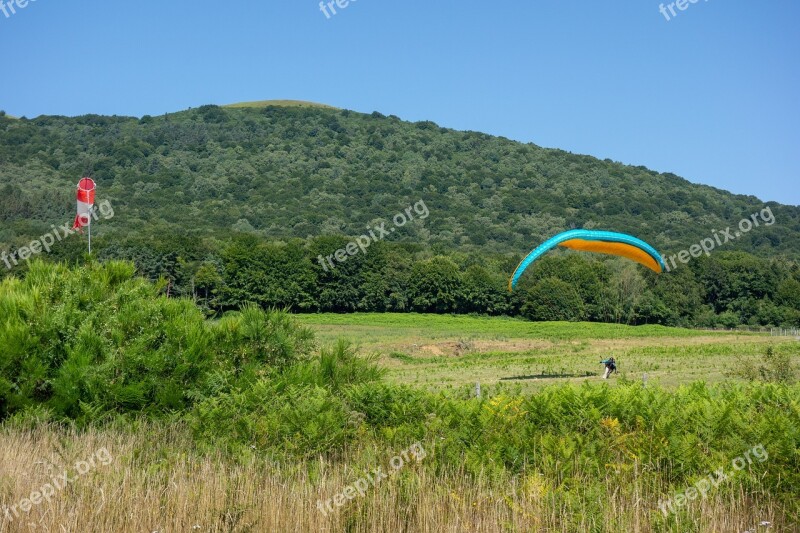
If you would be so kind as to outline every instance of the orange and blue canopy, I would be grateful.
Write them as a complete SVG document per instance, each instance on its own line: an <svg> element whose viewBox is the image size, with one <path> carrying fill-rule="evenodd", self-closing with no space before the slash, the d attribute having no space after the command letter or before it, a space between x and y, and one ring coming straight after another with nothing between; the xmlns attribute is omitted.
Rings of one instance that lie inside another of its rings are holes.
<svg viewBox="0 0 800 533"><path fill-rule="evenodd" d="M666 267L659 253L651 246L638 238L625 234L607 231L576 229L561 233L549 239L536 248L523 259L509 280L509 291L513 290L523 273L530 265L544 254L557 246L583 251L593 252L624 257L641 264L657 273L662 273Z"/></svg>

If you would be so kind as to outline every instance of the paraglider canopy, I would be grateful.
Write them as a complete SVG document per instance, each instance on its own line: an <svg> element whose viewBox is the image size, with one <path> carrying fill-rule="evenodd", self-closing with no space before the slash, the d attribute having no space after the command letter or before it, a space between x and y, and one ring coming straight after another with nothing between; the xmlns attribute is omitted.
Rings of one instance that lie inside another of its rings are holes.
<svg viewBox="0 0 800 533"><path fill-rule="evenodd" d="M628 258L647 267L657 273L663 272L666 267L659 253L651 246L638 238L625 234L607 231L576 229L561 233L549 239L536 248L524 258L512 275L508 285L509 291L513 290L525 270L537 259L556 246L560 246L576 250L601 253Z"/></svg>

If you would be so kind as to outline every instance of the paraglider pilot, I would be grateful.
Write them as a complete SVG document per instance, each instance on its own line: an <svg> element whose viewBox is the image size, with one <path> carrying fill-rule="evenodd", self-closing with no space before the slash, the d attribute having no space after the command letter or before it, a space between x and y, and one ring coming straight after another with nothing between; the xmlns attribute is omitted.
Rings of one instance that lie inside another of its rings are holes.
<svg viewBox="0 0 800 533"><path fill-rule="evenodd" d="M605 372L603 378L606 379L613 373L617 371L614 357L611 357L607 359L599 362L605 365Z"/></svg>

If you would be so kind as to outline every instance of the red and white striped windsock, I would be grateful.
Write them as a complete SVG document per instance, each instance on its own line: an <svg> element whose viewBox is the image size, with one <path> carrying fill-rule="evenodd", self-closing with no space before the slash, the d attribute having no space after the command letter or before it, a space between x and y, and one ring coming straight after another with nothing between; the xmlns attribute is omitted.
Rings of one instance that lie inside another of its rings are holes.
<svg viewBox="0 0 800 533"><path fill-rule="evenodd" d="M84 227L89 225L91 221L91 210L93 206L95 198L95 190L96 186L94 181L88 177L84 177L80 181L77 188L77 215L74 222L73 229L79 230Z"/></svg>

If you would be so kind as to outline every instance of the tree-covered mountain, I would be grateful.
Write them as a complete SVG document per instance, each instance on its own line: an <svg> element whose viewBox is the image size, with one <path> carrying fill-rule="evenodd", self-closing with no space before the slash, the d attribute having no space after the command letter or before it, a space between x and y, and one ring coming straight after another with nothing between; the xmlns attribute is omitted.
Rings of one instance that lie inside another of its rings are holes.
<svg viewBox="0 0 800 533"><path fill-rule="evenodd" d="M422 198L432 214L423 224L411 226L396 238L448 250L519 253L554 233L573 227L601 228L629 232L653 243L663 253L677 252L765 207L756 197L735 195L707 186L693 184L676 176L482 134L441 128L430 122L411 123L376 113L369 115L344 110L304 107L227 108L208 106L158 117L44 116L29 120L0 118L0 242L17 244L17 238L39 235L72 214L74 183L84 174L91 174L98 183L98 198L110 198L117 215L97 230L122 234L157 231L225 237L231 231L253 233L271 239L327 234L360 235L371 221L387 218ZM770 203L777 221L726 245L726 249L739 249L767 256L800 254L800 208Z"/></svg>
<svg viewBox="0 0 800 533"><path fill-rule="evenodd" d="M733 327L739 324L800 326L800 208L732 194L666 174L477 133L443 129L430 122L410 123L376 113L368 115L298 102L240 107L208 106L158 117L76 117L0 118L0 253L20 254L32 241L72 220L75 208L74 189L79 177L90 174L98 183L97 202L109 201L114 215L95 224L94 252L100 260L129 259L149 279L163 278L167 295L193 297L211 313L239 308L246 303L304 311L405 311L518 315L537 320L582 320ZM570 227L602 228L635 234L670 256L727 231L732 236L708 257L700 256L661 277L624 260L570 252L553 254L533 266L515 293L507 293L506 280L522 256L542 240ZM42 256L51 260L84 261L85 240L73 235L59 240ZM384 223L391 229L365 251L343 254L354 237L368 234ZM393 228L392 218L414 206L416 218L402 227ZM757 213L761 224L735 237L739 222ZM24 274L27 264L21 261L10 272ZM326 260L338 251L348 259ZM10 273L1 262L0 277Z"/></svg>

